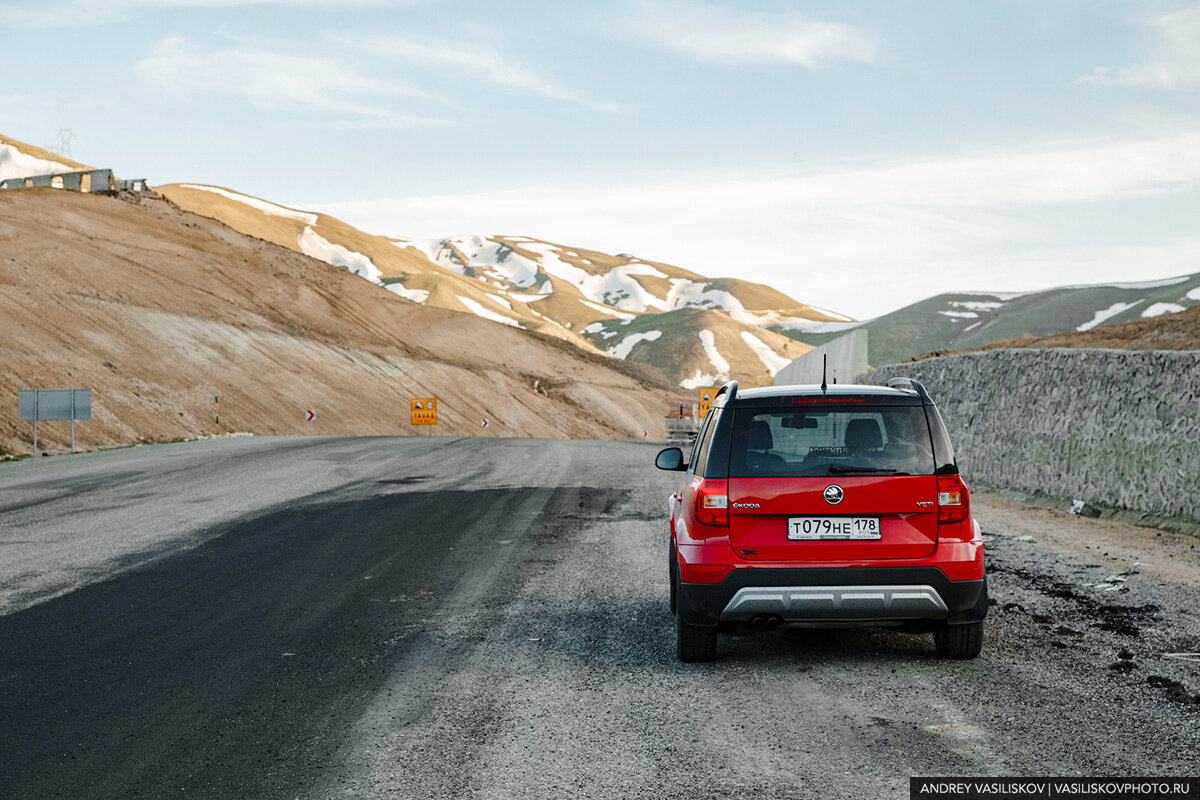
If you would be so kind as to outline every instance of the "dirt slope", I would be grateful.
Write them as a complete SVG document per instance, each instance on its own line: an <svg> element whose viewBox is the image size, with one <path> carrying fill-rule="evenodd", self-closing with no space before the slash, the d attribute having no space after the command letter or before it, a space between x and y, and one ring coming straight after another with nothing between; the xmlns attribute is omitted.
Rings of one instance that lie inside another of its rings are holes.
<svg viewBox="0 0 1200 800"><path fill-rule="evenodd" d="M410 397L437 396L441 404L437 434L481 434L481 419L491 421L485 435L626 438L662 438L663 410L671 391L656 371L581 351L573 345L464 314L413 304L346 271L181 210L162 199L134 202L48 189L0 192L0 399L0 454L29 453L32 425L17 422L17 389L36 387L91 387L94 419L77 426L77 440L83 448L238 432L265 434L307 433L304 410L316 408L318 434L401 434L415 432L408 424ZM69 423L42 423L38 443L53 451L66 447Z"/></svg>

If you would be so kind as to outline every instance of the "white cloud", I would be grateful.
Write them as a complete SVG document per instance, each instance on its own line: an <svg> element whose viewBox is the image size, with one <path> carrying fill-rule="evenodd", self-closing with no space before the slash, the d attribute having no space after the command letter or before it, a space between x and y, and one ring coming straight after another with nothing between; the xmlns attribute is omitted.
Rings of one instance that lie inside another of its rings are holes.
<svg viewBox="0 0 1200 800"><path fill-rule="evenodd" d="M193 8L225 8L254 5L378 5L380 0L28 0L22 3L9 3L0 8L0 26L6 25L16 28L77 28L108 24L128 20L141 14L168 9Z"/></svg>
<svg viewBox="0 0 1200 800"><path fill-rule="evenodd" d="M1089 204L1130 202L1160 194L1200 190L1200 132L1121 142L1056 143L1010 151L927 158L839 172L731 176L691 175L645 185L555 185L326 205L321 209L374 232L429 237L457 233L516 233L673 263L710 275L734 275L778 287L798 299L857 316L875 315L947 289L1031 290L1058 284L1137 279L1195 271L1200 261L1200 240L1103 246L1042 223L1025 222L1019 213L1054 206L1067 208L1086 224ZM878 279L891 268L895 281Z"/></svg>
<svg viewBox="0 0 1200 800"><path fill-rule="evenodd" d="M870 32L840 23L819 21L795 12L774 13L675 0L645 0L634 4L635 11L631 23L638 35L683 54L708 61L745 64L764 63L793 63L812 68L826 61L841 59L872 62L877 52L876 37Z"/></svg>
<svg viewBox="0 0 1200 800"><path fill-rule="evenodd" d="M1200 5L1193 6L1157 17L1145 22L1153 31L1153 44L1145 60L1137 64L1113 67L1102 66L1080 78L1076 82L1093 85L1109 85L1156 88L1166 90L1200 90Z"/></svg>
<svg viewBox="0 0 1200 800"><path fill-rule="evenodd" d="M344 39L345 45L420 67L450 71L470 78L530 94L610 111L620 110L616 105L599 103L539 75L505 54L481 45L458 41L426 39L420 40L399 36L359 36Z"/></svg>
<svg viewBox="0 0 1200 800"><path fill-rule="evenodd" d="M136 64L135 69L146 80L168 90L183 93L213 93L240 96L255 106L274 109L304 109L370 118L376 121L401 126L437 123L441 120L396 112L382 101L398 95L435 99L432 95L392 81L384 82L363 74L339 59L308 53L299 55L238 43L215 49L201 49L184 37L170 37L157 43L148 55Z"/></svg>

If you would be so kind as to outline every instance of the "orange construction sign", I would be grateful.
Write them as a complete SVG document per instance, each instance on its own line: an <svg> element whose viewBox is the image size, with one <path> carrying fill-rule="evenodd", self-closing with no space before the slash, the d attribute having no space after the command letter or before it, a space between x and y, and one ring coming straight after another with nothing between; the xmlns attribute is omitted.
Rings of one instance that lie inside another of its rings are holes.
<svg viewBox="0 0 1200 800"><path fill-rule="evenodd" d="M716 397L720 387L703 387L698 390L699 403L698 414L698 418L702 420L706 417L710 406Z"/></svg>
<svg viewBox="0 0 1200 800"><path fill-rule="evenodd" d="M410 423L415 426L418 425L437 425L437 398L415 398L410 401Z"/></svg>

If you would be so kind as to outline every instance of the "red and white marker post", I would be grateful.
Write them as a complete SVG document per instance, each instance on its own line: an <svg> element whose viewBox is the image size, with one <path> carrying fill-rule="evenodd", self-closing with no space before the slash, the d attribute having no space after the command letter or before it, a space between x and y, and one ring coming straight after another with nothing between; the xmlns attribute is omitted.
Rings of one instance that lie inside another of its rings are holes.
<svg viewBox="0 0 1200 800"><path fill-rule="evenodd" d="M315 424L316 410L306 410L306 419L310 424L310 435L314 435L315 429Z"/></svg>

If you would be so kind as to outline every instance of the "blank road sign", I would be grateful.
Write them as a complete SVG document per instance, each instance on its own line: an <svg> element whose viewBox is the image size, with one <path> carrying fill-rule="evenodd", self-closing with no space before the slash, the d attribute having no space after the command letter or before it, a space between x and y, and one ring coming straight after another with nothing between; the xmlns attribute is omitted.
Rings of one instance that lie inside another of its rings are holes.
<svg viewBox="0 0 1200 800"><path fill-rule="evenodd" d="M90 389L31 389L19 391L18 401L19 421L29 421L91 420Z"/></svg>
<svg viewBox="0 0 1200 800"><path fill-rule="evenodd" d="M412 425L437 425L437 398L416 398L410 400L410 421Z"/></svg>

